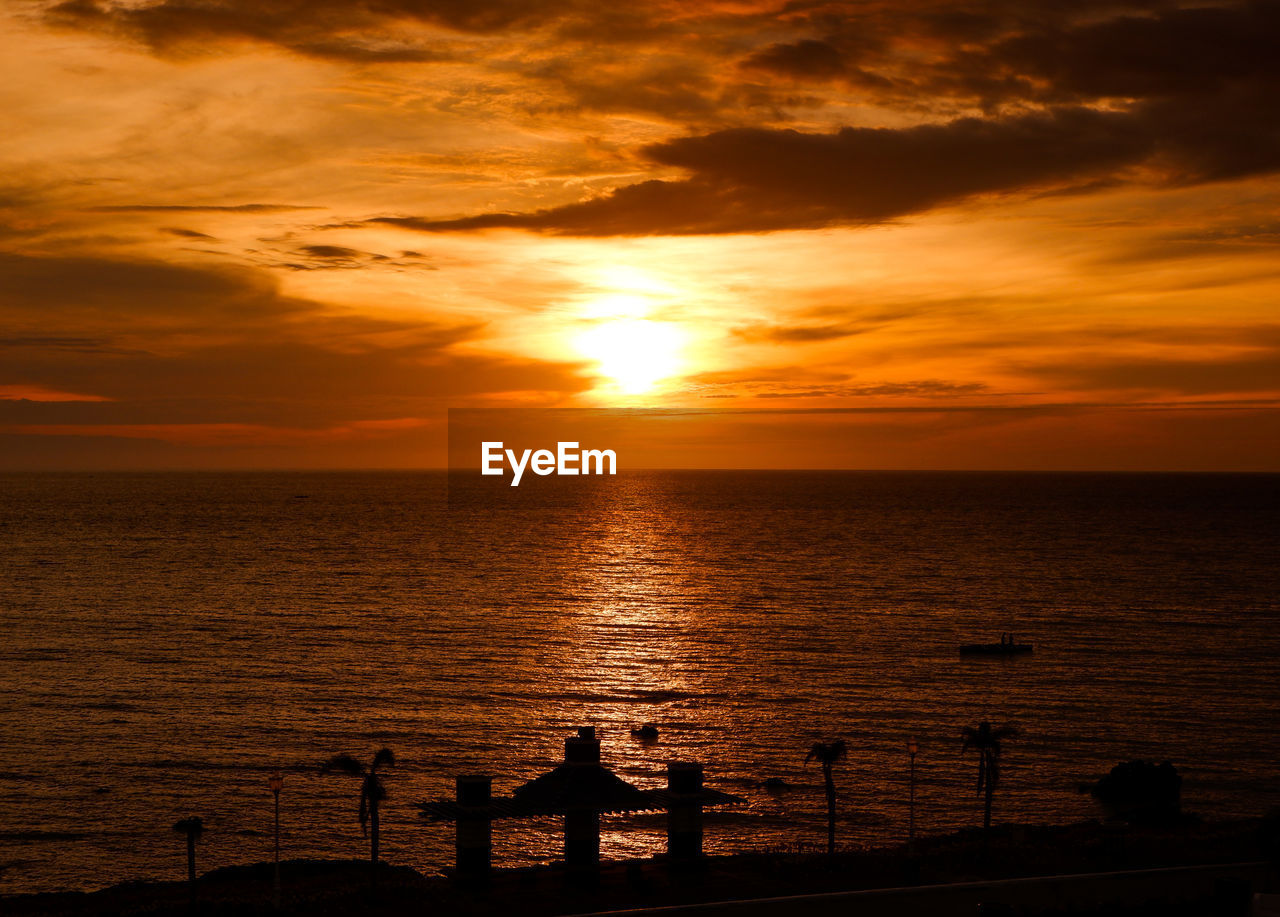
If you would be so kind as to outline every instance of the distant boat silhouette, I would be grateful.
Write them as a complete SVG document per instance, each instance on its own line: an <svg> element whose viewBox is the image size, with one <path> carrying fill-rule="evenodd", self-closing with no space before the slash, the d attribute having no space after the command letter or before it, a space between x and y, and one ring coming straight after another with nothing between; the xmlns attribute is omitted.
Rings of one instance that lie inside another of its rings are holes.
<svg viewBox="0 0 1280 917"><path fill-rule="evenodd" d="M650 723L647 723L638 728L632 728L630 731L632 736L644 743L653 743L657 741L659 737L659 732L656 726Z"/></svg>
<svg viewBox="0 0 1280 917"><path fill-rule="evenodd" d="M1002 636L1001 641L992 643L972 643L960 645L959 649L960 655L1005 656L1028 654L1033 652L1033 644L1013 642L1012 638L1006 639Z"/></svg>

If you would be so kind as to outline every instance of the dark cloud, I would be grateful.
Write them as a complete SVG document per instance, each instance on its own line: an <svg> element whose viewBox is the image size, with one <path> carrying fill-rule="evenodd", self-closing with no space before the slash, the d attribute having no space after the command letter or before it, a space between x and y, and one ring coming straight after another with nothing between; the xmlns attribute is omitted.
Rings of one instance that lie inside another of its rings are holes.
<svg viewBox="0 0 1280 917"><path fill-rule="evenodd" d="M728 233L874 223L983 195L1095 188L1098 182L1144 181L1170 187L1270 173L1280 168L1280 95L1250 83L1216 94L1197 106L1160 98L1119 111L1069 105L1008 116L974 117L898 129L846 128L834 134L809 134L788 130L741 128L676 139L648 147L643 152L652 162L689 171L685 180L654 180L620 188L598 199L527 213L495 213L445 220L411 217L378 218L372 221L428 231L454 231L507 227L583 236Z"/></svg>
<svg viewBox="0 0 1280 917"><path fill-rule="evenodd" d="M557 34L563 38L592 45L607 44L638 45L654 42L669 42L685 33L688 19L677 19L669 15L656 15L654 10L639 3L578 5L576 15L563 19L556 27ZM677 7L672 3L667 9L668 14Z"/></svg>
<svg viewBox="0 0 1280 917"><path fill-rule="evenodd" d="M213 53L238 40L268 43L308 56L354 62L419 63L477 59L459 40L413 38L413 27L441 27L464 37L542 30L547 43L530 75L560 83L564 101L542 100L549 109L561 104L605 111L652 113L688 124L740 123L745 107L775 112L775 124L794 97L758 77L782 77L786 83L840 81L856 91L858 100L956 112L957 99L991 106L1028 101L1051 104L1211 93L1243 80L1276 79L1280 13L1272 1L1185 8L1157 0L1063 3L1052 0L989 3L967 10L947 1L789 3L781 16L773 4L744 5L733 11L685 0L619 6L570 0L163 0L142 4L97 0L67 0L48 9L47 20L58 25L129 37L161 53ZM621 43L646 50L641 54L610 54ZM500 70L520 65L503 57ZM647 63L665 53L666 63Z"/></svg>
<svg viewBox="0 0 1280 917"><path fill-rule="evenodd" d="M981 9L962 10L948 3L874 4L823 4L799 16L823 38L773 44L756 50L745 61L746 66L800 80L823 81L846 78L868 101L945 111L947 105L980 103L993 112L1008 104L1074 104L1110 100L1145 100L1178 96L1203 97L1247 83L1275 86L1280 72L1280 56L1273 52L1280 39L1280 6L1270 0L1190 6L1168 2L1029 2L983 4Z"/></svg>
<svg viewBox="0 0 1280 917"><path fill-rule="evenodd" d="M12 423L259 423L263 424L330 423L386 416L386 410L421 410L434 400L513 391L576 393L592 383L577 364L456 352L455 345L476 340L485 330L481 324L381 319L326 311L320 304L283 295L267 272L100 259L0 257L0 385L37 387L113 399L81 411L46 403L6 403L2 415Z"/></svg>
<svg viewBox="0 0 1280 917"><path fill-rule="evenodd" d="M885 76L857 66L852 55L825 41L807 39L792 43L777 43L756 51L742 61L740 66L747 71L759 71L793 80L808 81L823 81L840 80L853 86L877 90L888 89L894 85L894 81Z"/></svg>
<svg viewBox="0 0 1280 917"><path fill-rule="evenodd" d="M431 231L513 227L577 235L700 234L820 227L837 223L873 223L985 193L1010 192L1086 179L1096 174L1136 164L1152 155L1156 142L1125 114L1070 108L1003 119L969 119L897 130L848 128L834 134L806 134L788 130L734 129L657 144L644 151L656 163L688 169L693 177L682 181L651 181L621 188L602 198L526 214L494 214L440 221L417 218L383 218L372 221Z"/></svg>
<svg viewBox="0 0 1280 917"><path fill-rule="evenodd" d="M277 322L301 312L316 311L315 304L283 296L274 281L263 272L242 268L202 268L151 261L128 261L91 257L40 258L0 254L0 328L11 329L18 323L29 323L29 334L43 333L50 321L66 332L91 327L117 328L132 322L138 327L218 331L221 323Z"/></svg>
<svg viewBox="0 0 1280 917"><path fill-rule="evenodd" d="M790 76L815 78L827 78L845 74L849 64L838 49L824 41L809 39L793 43L777 43L755 52L743 61L744 67Z"/></svg>
<svg viewBox="0 0 1280 917"><path fill-rule="evenodd" d="M1052 102L1079 101L1103 98L1145 98L1178 95L1205 96L1245 81L1274 83L1280 75L1280 6L1272 2L1255 2L1233 7L1169 8L1152 15L1116 17L1066 28L1052 27L1007 37L982 51L962 53L950 66L958 75L954 88L968 87L980 94L991 94L997 85L992 74L1005 78L1004 87L1018 87L1017 95Z"/></svg>
<svg viewBox="0 0 1280 917"><path fill-rule="evenodd" d="M420 253L407 251L395 256L363 251L347 247L327 244L308 244L284 253L283 260L268 260L263 262L269 266L282 267L296 271L339 270L367 269L371 267L394 268L411 268L415 270L437 270Z"/></svg>
<svg viewBox="0 0 1280 917"><path fill-rule="evenodd" d="M1246 84L1280 89L1280 56L1273 51L1280 42L1280 5L1270 0L1190 6L1170 2L1056 3L1051 0L984 4L972 10L924 0L910 4L832 3L792 6L789 23L812 28L813 36L759 46L742 60L742 69L813 83L843 81L856 90L857 100L941 113L977 103L994 112L1008 105L1090 104L1102 99L1124 102L1179 97L1202 98ZM756 33L768 34L762 21L757 23Z"/></svg>
<svg viewBox="0 0 1280 917"><path fill-rule="evenodd" d="M165 227L162 232L183 238L203 240L214 240L214 237L198 231L177 227Z"/></svg>
<svg viewBox="0 0 1280 917"><path fill-rule="evenodd" d="M354 249L332 245L315 244L304 246L297 251L302 254L316 258L330 260L349 260L362 257L364 253Z"/></svg>
<svg viewBox="0 0 1280 917"><path fill-rule="evenodd" d="M1087 391L1126 391L1193 396L1258 393L1274 393L1280 385L1280 347L1250 349L1230 356L1197 359L1145 358L1100 359L1089 357L1076 362L1027 366L1027 371L1056 384Z"/></svg>

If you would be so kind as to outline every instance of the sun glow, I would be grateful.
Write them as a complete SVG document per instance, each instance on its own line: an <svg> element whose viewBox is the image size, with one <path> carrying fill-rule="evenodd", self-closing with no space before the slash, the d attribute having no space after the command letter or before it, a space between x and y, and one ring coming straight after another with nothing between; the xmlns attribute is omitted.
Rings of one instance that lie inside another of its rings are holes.
<svg viewBox="0 0 1280 917"><path fill-rule="evenodd" d="M642 394L652 391L660 381L675 374L680 366L680 352L684 342L682 333L673 324L642 319L615 319L596 326L580 335L576 343L579 351L597 363L601 374L609 378L618 392L629 395Z"/></svg>
<svg viewBox="0 0 1280 917"><path fill-rule="evenodd" d="M630 265L613 263L599 266L590 275L591 290L574 305L579 321L587 327L574 338L573 345L580 354L595 362L603 380L596 390L602 394L639 395L653 392L663 380L677 374L683 367L687 333L680 324L662 319L677 303L685 300L689 294L649 271Z"/></svg>

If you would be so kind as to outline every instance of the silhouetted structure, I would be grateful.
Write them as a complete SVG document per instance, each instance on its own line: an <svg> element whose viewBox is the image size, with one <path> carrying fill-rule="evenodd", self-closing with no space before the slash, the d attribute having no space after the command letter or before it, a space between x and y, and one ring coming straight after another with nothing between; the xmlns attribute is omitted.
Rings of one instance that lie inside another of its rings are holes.
<svg viewBox="0 0 1280 917"><path fill-rule="evenodd" d="M1113 817L1135 824L1158 825L1176 822L1181 817L1180 796L1182 777L1169 760L1159 764L1144 760L1134 760L1117 765L1091 788L1091 795L1100 802Z"/></svg>
<svg viewBox="0 0 1280 917"><path fill-rule="evenodd" d="M648 744L656 743L659 737L659 731L655 725L651 723L646 723L639 727L631 729L631 735L643 743Z"/></svg>
<svg viewBox="0 0 1280 917"><path fill-rule="evenodd" d="M482 878L491 868L492 821L559 814L564 820L564 860L568 869L592 872L599 864L600 814L664 810L668 811L668 854L676 861L691 861L702 854L702 811L705 806L741 802L742 798L703 787L703 765L690 762L673 762L668 765L666 790L643 790L628 783L600 764L600 744L593 727L584 727L565 741L564 763L517 788L510 797L493 798L490 776L470 775L456 777L456 798L420 803L421 814L434 821L454 821L456 833L456 870L460 879Z"/></svg>
<svg viewBox="0 0 1280 917"><path fill-rule="evenodd" d="M1034 653L1034 644L1015 642L1012 634L1002 634L1000 642L996 643L978 643L960 644L959 653L966 656L1013 656Z"/></svg>
<svg viewBox="0 0 1280 917"><path fill-rule="evenodd" d="M1013 726L992 727L989 721L984 720L979 723L978 727L964 727L961 732L962 744L962 754L972 748L978 753L977 793L984 796L984 831L990 830L994 791L999 779L999 762L1003 740L1018 737L1019 731Z"/></svg>
<svg viewBox="0 0 1280 917"><path fill-rule="evenodd" d="M380 840L380 805L387 797L387 791L377 770L384 766L395 766L394 752L385 747L376 752L368 768L349 754L334 755L322 767L322 773L338 772L361 778L359 816L362 832L370 836L371 881L376 882Z"/></svg>
<svg viewBox="0 0 1280 917"><path fill-rule="evenodd" d="M180 820L173 825L173 830L186 836L189 896L194 904L195 898L196 866L196 843L203 834L204 830L202 819L198 816L190 816Z"/></svg>
<svg viewBox="0 0 1280 917"><path fill-rule="evenodd" d="M833 856L835 852L836 794L833 776L833 769L835 764L846 757L847 746L844 740L838 740L831 742L814 742L805 758L806 765L815 759L820 763L824 779L824 786L827 808L827 854Z"/></svg>

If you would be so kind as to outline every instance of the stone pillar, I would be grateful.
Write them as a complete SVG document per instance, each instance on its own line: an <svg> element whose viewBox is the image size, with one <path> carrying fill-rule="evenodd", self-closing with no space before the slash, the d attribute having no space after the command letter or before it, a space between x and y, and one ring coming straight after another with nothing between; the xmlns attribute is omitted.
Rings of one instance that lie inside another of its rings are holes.
<svg viewBox="0 0 1280 917"><path fill-rule="evenodd" d="M565 739L565 763L573 765L599 765L600 759L600 741L596 738L594 727L580 727L576 736Z"/></svg>
<svg viewBox="0 0 1280 917"><path fill-rule="evenodd" d="M479 775L459 775L456 779L456 800L459 807L459 814L455 823L456 837L456 873L459 879L470 880L484 879L490 873L492 855L491 812L491 777Z"/></svg>
<svg viewBox="0 0 1280 917"><path fill-rule="evenodd" d="M600 833L600 820L598 811L587 806L569 808L564 817L565 864L569 869L579 871L595 871L599 866ZM565 763L572 768L590 769L598 766L600 761L600 742L593 727L581 727L576 735L565 740Z"/></svg>
<svg viewBox="0 0 1280 917"><path fill-rule="evenodd" d="M670 762L668 766L668 790L670 800L668 814L668 855L674 861L686 862L698 859L702 855L703 832L701 793L703 786L703 766L698 762Z"/></svg>
<svg viewBox="0 0 1280 917"><path fill-rule="evenodd" d="M598 810L586 808L572 808L565 813L564 820L565 861L568 868L575 871L592 871L598 868L600 853L600 822Z"/></svg>

